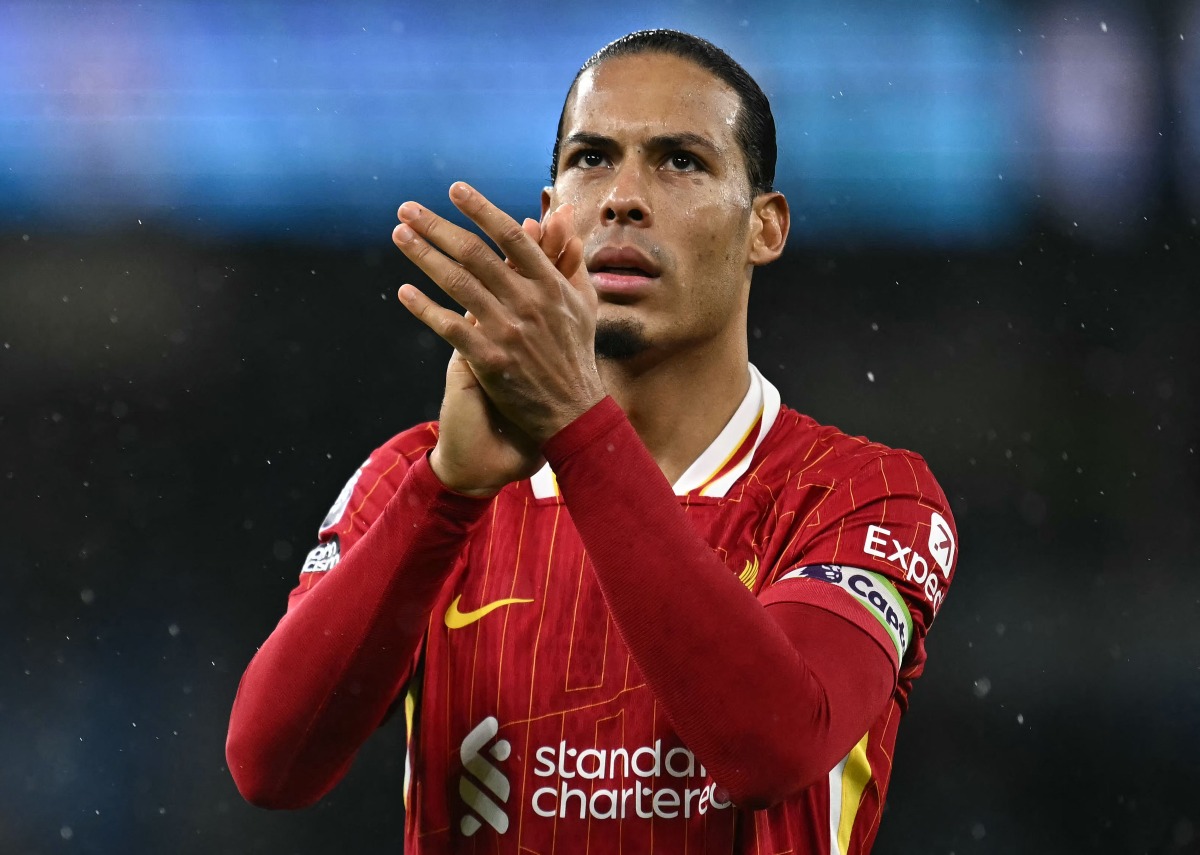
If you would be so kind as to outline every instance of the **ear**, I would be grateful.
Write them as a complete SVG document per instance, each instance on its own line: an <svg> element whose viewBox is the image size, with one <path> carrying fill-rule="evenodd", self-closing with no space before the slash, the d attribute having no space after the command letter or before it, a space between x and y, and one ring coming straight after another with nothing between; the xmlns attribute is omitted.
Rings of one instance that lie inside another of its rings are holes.
<svg viewBox="0 0 1200 855"><path fill-rule="evenodd" d="M790 226L790 212L786 198L780 192L771 192L758 195L753 202L752 227L750 236L749 259L750 263L756 266L761 266L777 260L783 252Z"/></svg>
<svg viewBox="0 0 1200 855"><path fill-rule="evenodd" d="M540 219L543 223L549 211L553 209L553 186L547 186L542 189L541 194L541 210Z"/></svg>

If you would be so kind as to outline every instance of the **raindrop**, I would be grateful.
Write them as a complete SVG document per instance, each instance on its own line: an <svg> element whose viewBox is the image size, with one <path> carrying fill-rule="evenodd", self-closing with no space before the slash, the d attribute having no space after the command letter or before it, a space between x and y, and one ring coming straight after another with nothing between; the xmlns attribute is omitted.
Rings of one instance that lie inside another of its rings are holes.
<svg viewBox="0 0 1200 855"><path fill-rule="evenodd" d="M990 693L992 686L990 679L985 676L977 679L974 683L973 692L977 698L984 698Z"/></svg>

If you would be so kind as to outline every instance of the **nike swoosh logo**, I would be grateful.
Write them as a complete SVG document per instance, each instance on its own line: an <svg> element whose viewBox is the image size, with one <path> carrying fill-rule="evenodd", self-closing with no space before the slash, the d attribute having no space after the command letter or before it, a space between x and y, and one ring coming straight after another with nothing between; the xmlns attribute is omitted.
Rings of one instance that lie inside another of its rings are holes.
<svg viewBox="0 0 1200 855"><path fill-rule="evenodd" d="M444 621L447 628L452 629L462 628L478 621L493 611L508 605L534 602L534 599L510 598L502 599L492 602L472 611L466 612L461 612L458 607L461 599L461 594L454 599L445 612Z"/></svg>

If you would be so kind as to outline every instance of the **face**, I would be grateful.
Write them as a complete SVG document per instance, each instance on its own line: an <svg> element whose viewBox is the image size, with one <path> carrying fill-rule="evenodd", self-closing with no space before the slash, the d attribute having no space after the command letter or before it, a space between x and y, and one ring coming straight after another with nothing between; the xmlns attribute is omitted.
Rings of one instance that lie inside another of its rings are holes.
<svg viewBox="0 0 1200 855"><path fill-rule="evenodd" d="M648 350L666 353L725 340L745 340L747 291L752 267L777 258L786 236L786 205L779 194L753 195L735 133L740 103L733 89L693 62L670 55L650 53L606 60L581 75L565 111L556 182L543 196L543 213L567 202L575 207L575 227L584 245L584 260L599 298L597 349L600 356L625 357Z"/></svg>

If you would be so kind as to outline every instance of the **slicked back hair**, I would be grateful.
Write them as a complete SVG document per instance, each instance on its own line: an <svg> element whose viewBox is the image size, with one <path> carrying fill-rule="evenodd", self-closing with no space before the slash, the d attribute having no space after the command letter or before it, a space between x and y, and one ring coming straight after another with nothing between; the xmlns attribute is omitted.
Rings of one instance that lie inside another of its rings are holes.
<svg viewBox="0 0 1200 855"><path fill-rule="evenodd" d="M550 181L555 182L567 106L579 80L583 73L609 59L651 53L673 55L690 61L703 68L731 87L738 96L740 104L735 131L735 136L742 151L752 192L756 195L772 191L777 157L776 128L769 101L757 83L745 69L722 50L706 40L684 32L667 29L653 29L633 32L608 44L590 57L577 72L567 93L559 120L550 169Z"/></svg>

